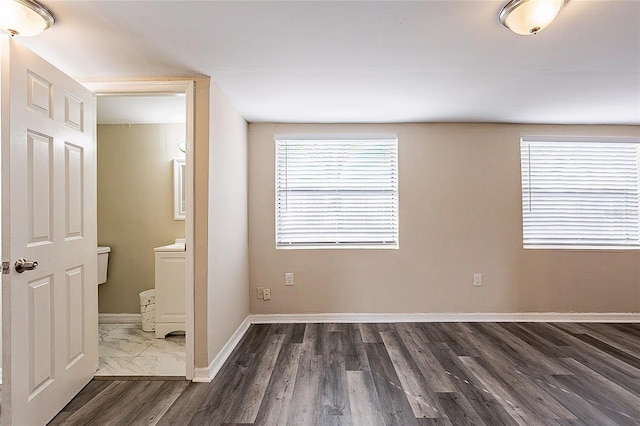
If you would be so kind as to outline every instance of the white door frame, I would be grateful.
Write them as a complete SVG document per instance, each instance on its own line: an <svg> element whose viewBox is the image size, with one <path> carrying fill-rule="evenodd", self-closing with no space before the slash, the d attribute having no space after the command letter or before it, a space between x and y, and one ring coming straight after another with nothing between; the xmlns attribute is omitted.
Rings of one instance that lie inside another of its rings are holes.
<svg viewBox="0 0 640 426"><path fill-rule="evenodd" d="M157 94L168 93L180 93L186 95L186 144L188 148L186 152L186 163L185 200L186 204L185 233L186 244L185 263L186 336L186 380L192 380L194 373L194 242L194 147L195 141L194 137L195 95L194 91L195 81L190 79L173 79L169 80L87 81L79 81L97 96L113 96L131 94L153 93Z"/></svg>

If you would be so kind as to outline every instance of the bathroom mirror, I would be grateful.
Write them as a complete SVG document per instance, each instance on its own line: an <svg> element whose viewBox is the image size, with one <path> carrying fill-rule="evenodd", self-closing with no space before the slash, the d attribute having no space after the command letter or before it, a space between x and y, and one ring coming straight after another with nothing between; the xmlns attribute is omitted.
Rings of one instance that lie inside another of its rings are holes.
<svg viewBox="0 0 640 426"><path fill-rule="evenodd" d="M174 220L185 220L186 209L185 194L185 177L186 159L174 159Z"/></svg>

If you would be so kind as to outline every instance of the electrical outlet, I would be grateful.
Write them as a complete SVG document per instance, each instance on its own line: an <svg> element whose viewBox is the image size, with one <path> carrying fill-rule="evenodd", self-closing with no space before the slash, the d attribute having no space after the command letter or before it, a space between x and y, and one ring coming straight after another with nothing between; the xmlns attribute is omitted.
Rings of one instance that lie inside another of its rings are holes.
<svg viewBox="0 0 640 426"><path fill-rule="evenodd" d="M256 288L257 292L257 298L259 299L263 299L264 301L264 287L258 287Z"/></svg>
<svg viewBox="0 0 640 426"><path fill-rule="evenodd" d="M294 277L294 273L288 272L286 273L285 274L285 285L288 286L292 286L295 284Z"/></svg>
<svg viewBox="0 0 640 426"><path fill-rule="evenodd" d="M270 288L264 288L263 291L263 300L269 300L271 299L271 295Z"/></svg>
<svg viewBox="0 0 640 426"><path fill-rule="evenodd" d="M478 273L475 273L474 276L473 281L473 285L476 286L482 286L482 274Z"/></svg>

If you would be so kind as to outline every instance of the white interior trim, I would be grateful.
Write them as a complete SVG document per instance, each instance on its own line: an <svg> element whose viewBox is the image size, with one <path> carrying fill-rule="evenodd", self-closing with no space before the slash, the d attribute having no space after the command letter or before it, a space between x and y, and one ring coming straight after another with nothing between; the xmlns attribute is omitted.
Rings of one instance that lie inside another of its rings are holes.
<svg viewBox="0 0 640 426"><path fill-rule="evenodd" d="M141 323L141 314L117 314L100 313L98 316L98 324L134 324Z"/></svg>
<svg viewBox="0 0 640 426"><path fill-rule="evenodd" d="M243 320L243 321L212 361L208 367L203 367L195 368L193 382L202 382L207 383L211 382L239 343L252 323L250 319L251 315Z"/></svg>
<svg viewBox="0 0 640 426"><path fill-rule="evenodd" d="M195 80L187 78L167 78L160 80L117 80L105 81L95 80L91 81L87 80L80 82L97 96L115 96L136 93L184 93L186 98L186 143L188 148L186 154L186 163L185 198L186 206L185 229L186 248L185 259L185 285L186 319L185 341L186 349L186 380L191 380L194 376L194 250L194 166L195 124L194 120L195 112Z"/></svg>
<svg viewBox="0 0 640 426"><path fill-rule="evenodd" d="M534 313L335 313L313 314L262 314L250 315L251 324L278 323L372 323L415 322L571 322L640 323L640 313L557 313L553 312L541 313Z"/></svg>

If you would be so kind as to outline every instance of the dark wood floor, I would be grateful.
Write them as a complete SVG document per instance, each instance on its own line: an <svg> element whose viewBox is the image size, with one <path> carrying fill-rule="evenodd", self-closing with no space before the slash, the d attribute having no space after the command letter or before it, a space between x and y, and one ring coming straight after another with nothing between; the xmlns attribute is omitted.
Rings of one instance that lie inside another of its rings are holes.
<svg viewBox="0 0 640 426"><path fill-rule="evenodd" d="M55 425L202 425L225 424L298 425L594 425L640 425L640 324L459 323L401 323L397 324L287 324L253 325L211 385L178 381L93 381L51 422Z"/></svg>

